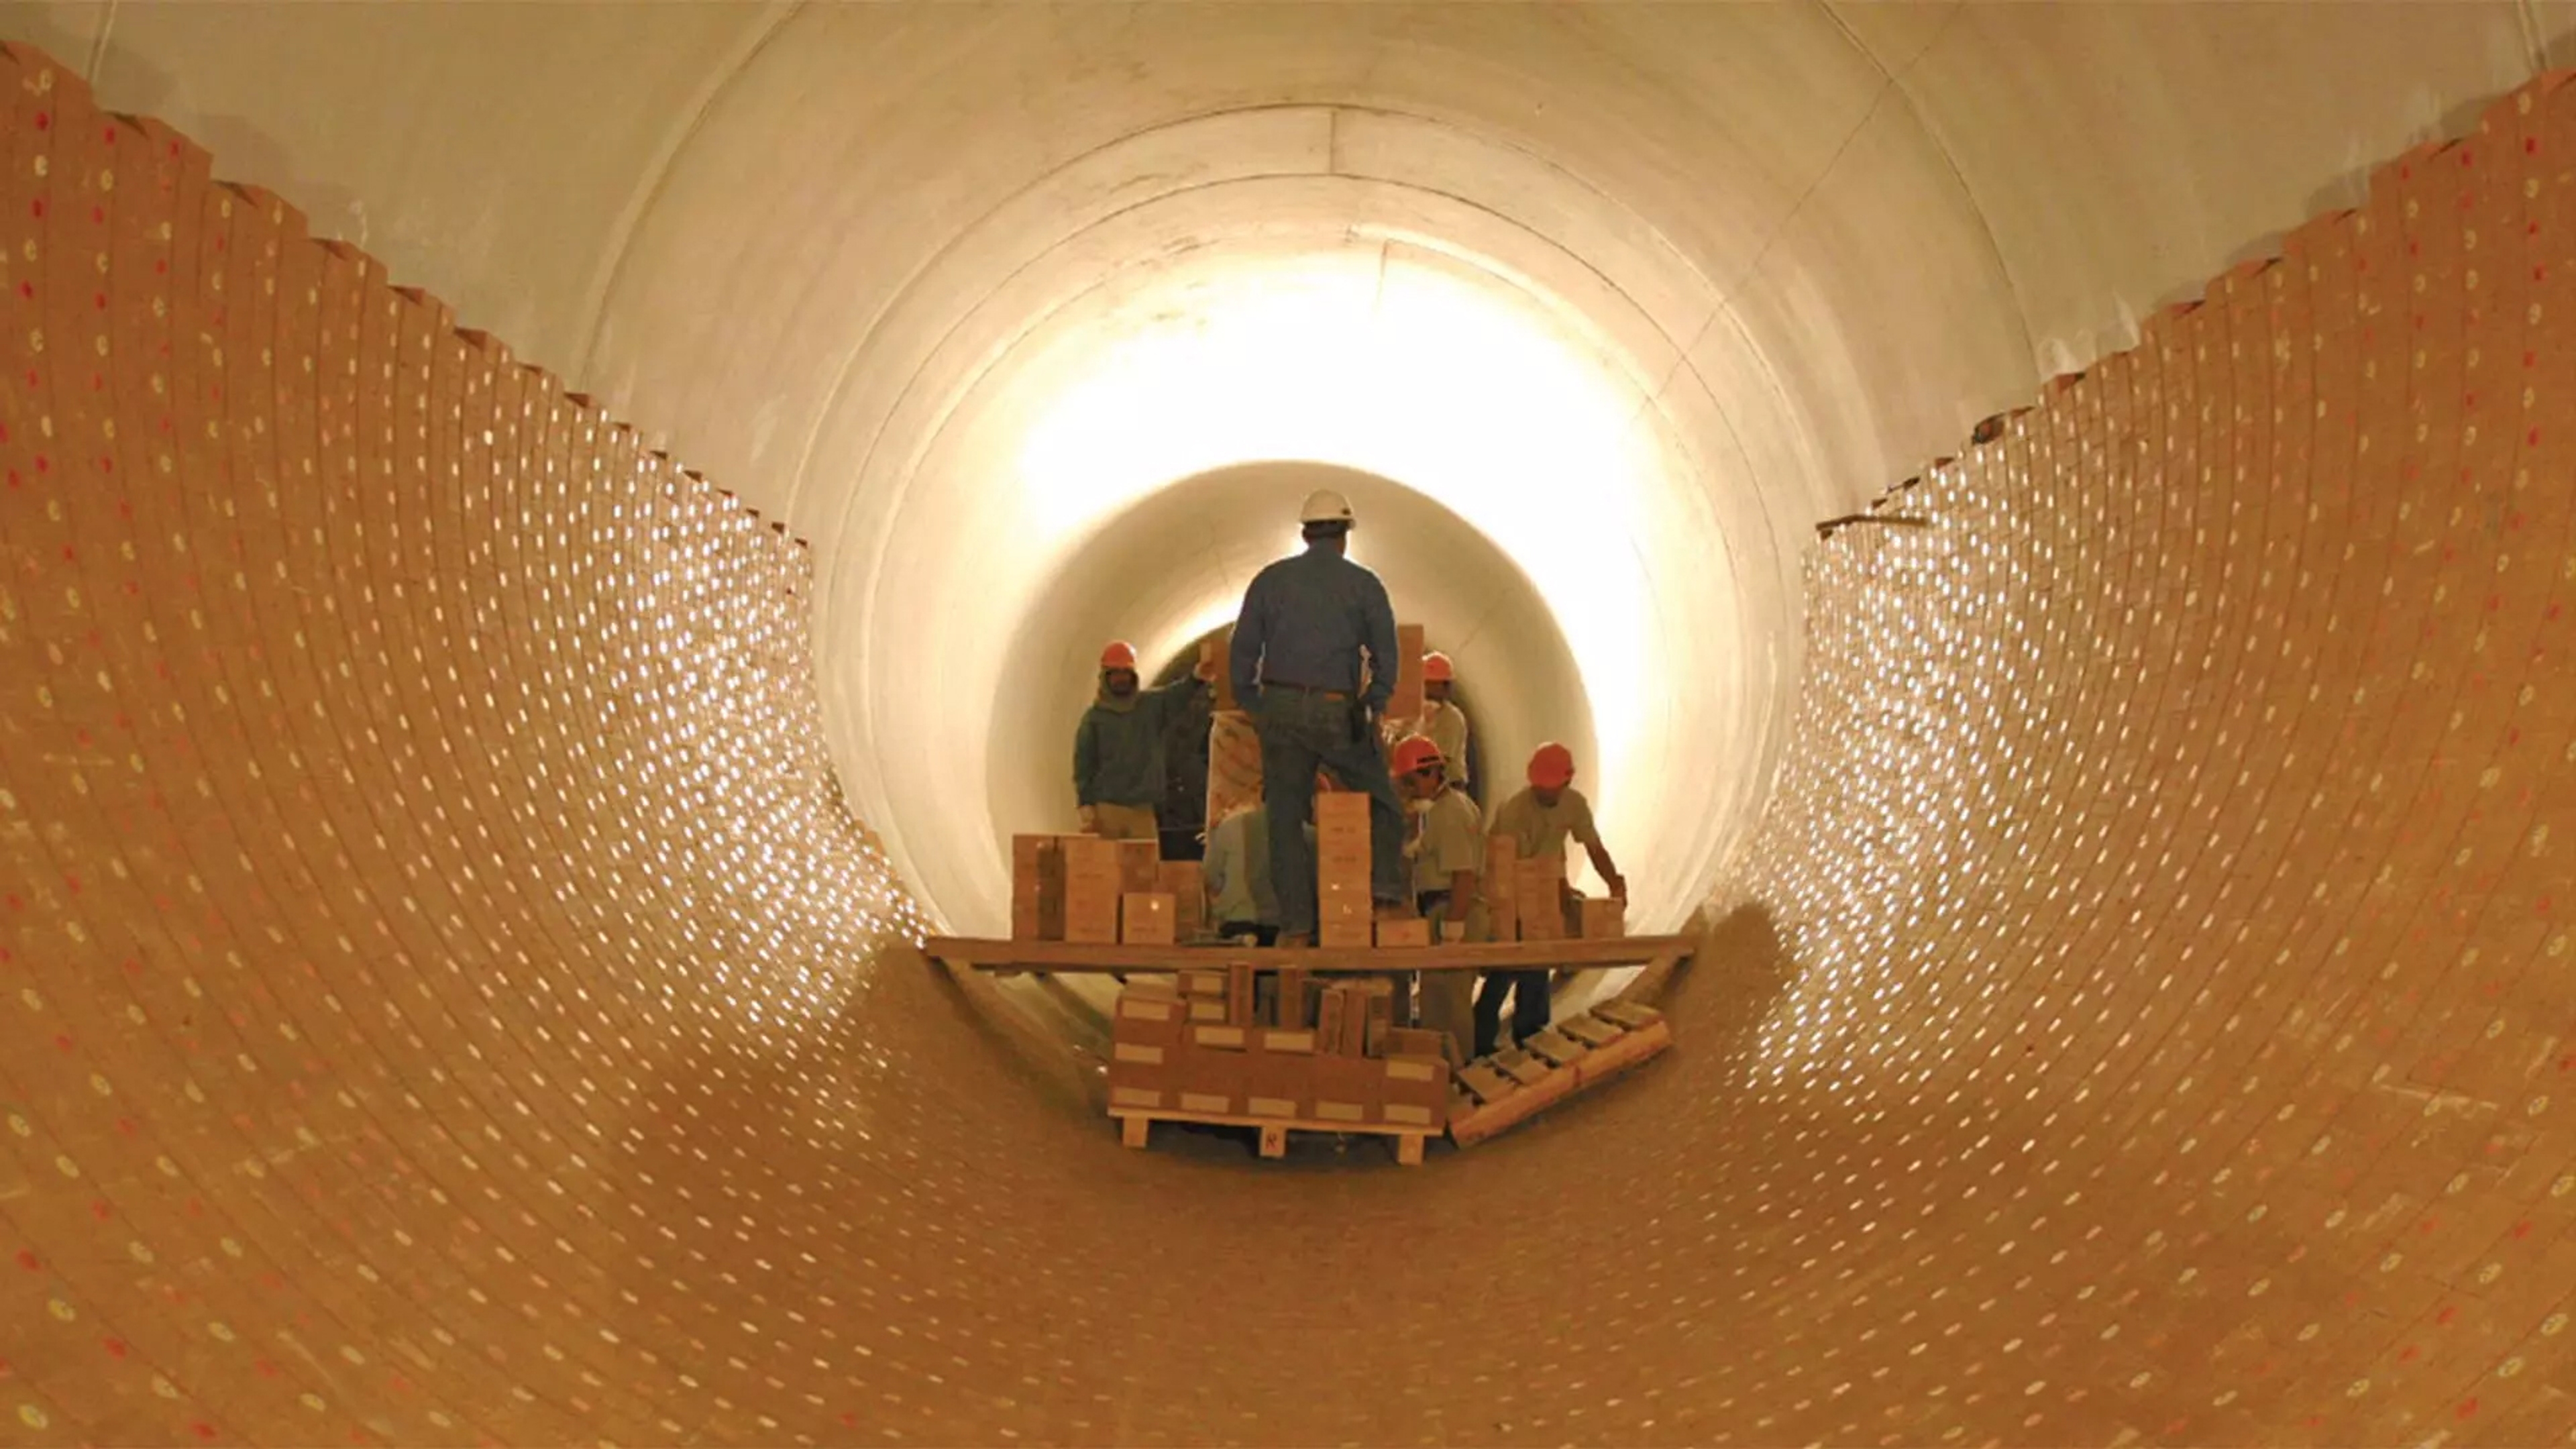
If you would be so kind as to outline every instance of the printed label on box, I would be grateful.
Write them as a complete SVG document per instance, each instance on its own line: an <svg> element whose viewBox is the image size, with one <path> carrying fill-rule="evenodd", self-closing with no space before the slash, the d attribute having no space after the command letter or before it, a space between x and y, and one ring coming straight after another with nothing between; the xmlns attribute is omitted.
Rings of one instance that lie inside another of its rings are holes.
<svg viewBox="0 0 2576 1449"><path fill-rule="evenodd" d="M1232 1100L1229 1096L1212 1094L1184 1092L1180 1097L1181 1110L1215 1114L1227 1113L1230 1109Z"/></svg>
<svg viewBox="0 0 2576 1449"><path fill-rule="evenodd" d="M1199 1026L1194 1028L1194 1042L1201 1047L1232 1049L1241 1050L1247 1045L1247 1034L1244 1028L1232 1026Z"/></svg>
<svg viewBox="0 0 2576 1449"><path fill-rule="evenodd" d="M1129 1042L1114 1043L1114 1060L1142 1064L1161 1064L1166 1060L1163 1047Z"/></svg>
<svg viewBox="0 0 2576 1449"><path fill-rule="evenodd" d="M1262 1033L1261 1044L1263 1050L1276 1053L1312 1054L1316 1046L1315 1032L1311 1030L1269 1030Z"/></svg>
<svg viewBox="0 0 2576 1449"><path fill-rule="evenodd" d="M1132 999L1122 995L1118 1004L1119 1016L1130 1019L1161 1022L1174 1020L1178 1012L1178 1002L1167 999Z"/></svg>
<svg viewBox="0 0 2576 1449"><path fill-rule="evenodd" d="M1287 1099L1254 1096L1247 1100L1247 1115L1289 1118L1295 1116L1295 1103Z"/></svg>
<svg viewBox="0 0 2576 1449"><path fill-rule="evenodd" d="M1159 1108L1163 1106L1165 1093L1159 1090L1131 1087L1116 1087L1111 1092L1111 1104L1115 1106L1149 1108Z"/></svg>
<svg viewBox="0 0 2576 1449"><path fill-rule="evenodd" d="M1392 1057L1386 1060L1386 1074L1388 1079L1398 1081L1431 1082L1437 1078L1434 1062Z"/></svg>
<svg viewBox="0 0 2576 1449"><path fill-rule="evenodd" d="M1316 1116L1319 1120L1345 1122L1362 1122L1366 1120L1366 1110L1362 1105L1319 1100L1316 1104Z"/></svg>
<svg viewBox="0 0 2576 1449"><path fill-rule="evenodd" d="M1390 1104L1383 1108L1383 1116L1387 1122L1396 1124L1430 1126L1433 1114L1428 1108L1398 1104Z"/></svg>

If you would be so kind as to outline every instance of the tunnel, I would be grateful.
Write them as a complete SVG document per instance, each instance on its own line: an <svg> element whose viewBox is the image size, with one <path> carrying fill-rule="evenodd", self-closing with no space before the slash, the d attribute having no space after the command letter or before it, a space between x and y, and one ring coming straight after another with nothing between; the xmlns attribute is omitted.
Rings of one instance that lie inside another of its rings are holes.
<svg viewBox="0 0 2576 1449"><path fill-rule="evenodd" d="M2575 14L2551 0L2411 4L1063 5L0 4L0 459L0 1422L15 1444L2544 1444L2576 1437L2569 824L2576 807L2576 458ZM1354 498L1354 551L1471 684L1495 785L1543 738L1575 743L1641 929L1688 935L1665 1057L1500 1139L1405 1170L1368 1155L1123 1149L1075 1008L941 970L924 940L1004 928L1013 833L1071 828L1065 745L1108 637L1163 662L1222 622L1321 479Z"/></svg>

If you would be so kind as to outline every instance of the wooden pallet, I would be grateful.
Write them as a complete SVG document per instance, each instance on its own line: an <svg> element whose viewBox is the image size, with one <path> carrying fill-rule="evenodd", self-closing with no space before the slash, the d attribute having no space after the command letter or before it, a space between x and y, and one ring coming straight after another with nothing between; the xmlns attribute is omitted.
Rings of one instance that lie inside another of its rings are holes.
<svg viewBox="0 0 2576 1449"><path fill-rule="evenodd" d="M1655 1008L1614 1000L1557 1023L1528 1041L1523 1050L1506 1050L1471 1062L1457 1072L1449 1114L1448 1134L1462 1149L1516 1125L1550 1106L1658 1055L1672 1044L1669 1022Z"/></svg>
<svg viewBox="0 0 2576 1449"><path fill-rule="evenodd" d="M1277 1118L1158 1109L1113 1108L1110 1115L1120 1121L1123 1145L1140 1150L1147 1146L1151 1124L1160 1121L1257 1128L1260 1155L1265 1158L1283 1157L1290 1131L1390 1136L1397 1162L1408 1167L1421 1165L1427 1141L1438 1129L1363 1123L1333 1122L1301 1118Z"/></svg>
<svg viewBox="0 0 2576 1449"><path fill-rule="evenodd" d="M1644 965L1691 956L1695 941L1681 936L1646 936L1530 942L1454 943L1425 947L1332 947L1258 948L1237 944L1157 945L1021 941L935 936L925 941L924 954L958 969L1005 975L1027 972L1137 974L1207 968L1238 960L1255 962L1262 971L1294 966L1312 972L1386 973L1453 970L1492 971Z"/></svg>

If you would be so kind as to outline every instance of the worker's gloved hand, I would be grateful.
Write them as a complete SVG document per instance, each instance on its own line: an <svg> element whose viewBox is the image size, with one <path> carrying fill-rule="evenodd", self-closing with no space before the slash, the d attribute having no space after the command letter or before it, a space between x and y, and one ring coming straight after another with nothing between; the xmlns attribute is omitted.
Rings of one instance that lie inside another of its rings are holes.
<svg viewBox="0 0 2576 1449"><path fill-rule="evenodd" d="M1096 809L1088 804L1080 807L1078 814L1081 833L1089 834L1096 833L1097 825Z"/></svg>

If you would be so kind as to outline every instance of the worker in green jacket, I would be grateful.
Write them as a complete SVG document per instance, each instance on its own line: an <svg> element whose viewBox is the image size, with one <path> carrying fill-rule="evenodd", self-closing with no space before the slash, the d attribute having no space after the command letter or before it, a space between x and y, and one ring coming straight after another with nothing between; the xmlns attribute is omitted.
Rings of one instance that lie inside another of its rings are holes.
<svg viewBox="0 0 2576 1449"><path fill-rule="evenodd" d="M1165 734L1174 715L1187 707L1192 692L1206 687L1214 672L1204 660L1193 676L1155 689L1141 689L1135 650L1125 641L1113 641L1103 649L1097 697L1078 724L1074 752L1074 782L1082 831L1111 839L1156 839L1158 832L1156 808L1166 792Z"/></svg>

